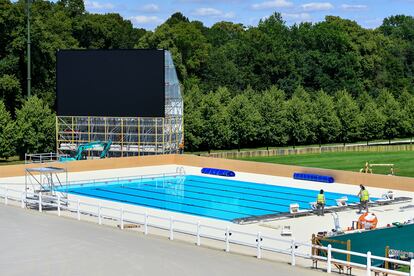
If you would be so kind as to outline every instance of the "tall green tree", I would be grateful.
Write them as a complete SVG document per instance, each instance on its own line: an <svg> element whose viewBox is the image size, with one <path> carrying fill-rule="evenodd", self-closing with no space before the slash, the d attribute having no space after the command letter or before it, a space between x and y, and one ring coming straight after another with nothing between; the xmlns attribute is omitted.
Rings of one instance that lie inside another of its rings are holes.
<svg viewBox="0 0 414 276"><path fill-rule="evenodd" d="M384 129L385 119L384 115L382 113L381 109L379 109L375 102L372 99L366 102L361 112L362 119L361 132L361 138L365 140L368 144L370 140L378 139L382 138Z"/></svg>
<svg viewBox="0 0 414 276"><path fill-rule="evenodd" d="M185 149L191 151L197 150L202 142L202 131L203 123L201 115L201 111L200 106L203 95L197 85L195 85L185 91L187 92L184 95L184 112L185 136Z"/></svg>
<svg viewBox="0 0 414 276"><path fill-rule="evenodd" d="M344 144L354 141L360 136L361 127L362 123L362 119L359 108L356 102L347 91L341 91L337 93L336 103L336 107L337 115L339 119L341 127L340 126L339 137L340 141Z"/></svg>
<svg viewBox="0 0 414 276"><path fill-rule="evenodd" d="M227 108L229 124L228 126L230 133L230 141L231 145L236 146L239 151L241 147L247 145L251 142L255 140L258 134L258 126L260 122L260 114L257 110L252 104L248 97L243 94L239 94L231 99Z"/></svg>
<svg viewBox="0 0 414 276"><path fill-rule="evenodd" d="M17 141L17 146L18 152L21 158L24 157L24 153L32 153L51 152L55 151L55 115L48 105L42 100L35 96L32 96L24 102L21 109L16 110L16 125L17 129L16 133Z"/></svg>
<svg viewBox="0 0 414 276"><path fill-rule="evenodd" d="M3 101L0 101L0 158L8 158L14 156L16 153L16 137L15 133L16 131L15 124L9 112L7 111Z"/></svg>
<svg viewBox="0 0 414 276"><path fill-rule="evenodd" d="M14 111L15 108L17 108L22 100L22 92L19 80L13 75L3 74L5 75L0 76L0 96L7 109L7 110Z"/></svg>
<svg viewBox="0 0 414 276"><path fill-rule="evenodd" d="M314 131L320 146L324 143L334 142L339 133L340 127L341 126L335 110L335 106L332 98L328 94L323 91L319 91L316 95L312 105L312 108L314 116L313 121L314 127Z"/></svg>
<svg viewBox="0 0 414 276"><path fill-rule="evenodd" d="M293 95L293 96L287 103L287 133L289 136L289 140L294 147L299 143L305 142L311 134L311 124L312 120L309 111L308 103L302 98L297 95Z"/></svg>
<svg viewBox="0 0 414 276"><path fill-rule="evenodd" d="M200 105L200 111L202 123L201 128L201 145L210 152L212 149L216 149L224 147L227 143L228 139L228 117L226 113L226 109L222 102L220 97L220 93L216 93L210 92L202 98Z"/></svg>
<svg viewBox="0 0 414 276"><path fill-rule="evenodd" d="M400 105L402 108L403 116L404 120L403 124L404 131L404 135L411 137L410 141L412 144L412 138L414 135L414 96L411 94L406 90L404 90L399 99Z"/></svg>
<svg viewBox="0 0 414 276"><path fill-rule="evenodd" d="M285 96L284 92L278 89L274 85L270 89L265 91L263 95L259 95L258 107L260 115L260 130L259 128L260 135L259 137L266 146L268 150L270 146L282 145L286 143L288 139L286 132L287 123L286 120L286 109Z"/></svg>
<svg viewBox="0 0 414 276"><path fill-rule="evenodd" d="M404 133L405 117L402 109L399 103L389 91L385 89L383 89L378 96L377 101L379 107L384 116L385 120L384 125L384 129L383 131L385 136L391 144L391 139L393 139Z"/></svg>

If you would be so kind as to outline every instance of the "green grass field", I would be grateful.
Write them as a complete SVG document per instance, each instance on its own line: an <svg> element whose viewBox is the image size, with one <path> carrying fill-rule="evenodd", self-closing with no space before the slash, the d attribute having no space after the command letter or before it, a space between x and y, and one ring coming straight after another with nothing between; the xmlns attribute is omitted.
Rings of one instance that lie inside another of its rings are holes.
<svg viewBox="0 0 414 276"><path fill-rule="evenodd" d="M4 159L0 158L0 166L5 165L11 165L24 164L24 160L19 160L19 157L17 156L13 156L15 157L12 157L6 160L7 159Z"/></svg>
<svg viewBox="0 0 414 276"><path fill-rule="evenodd" d="M352 171L358 172L362 168L367 160L371 163L394 164L395 174L399 176L403 176L414 177L414 152L410 151L400 151L398 152L350 152L330 153L282 156L257 157L251 158L243 158L242 160L274 163L310 167L332 169ZM373 173L384 174L389 174L389 168L378 167L373 169Z"/></svg>

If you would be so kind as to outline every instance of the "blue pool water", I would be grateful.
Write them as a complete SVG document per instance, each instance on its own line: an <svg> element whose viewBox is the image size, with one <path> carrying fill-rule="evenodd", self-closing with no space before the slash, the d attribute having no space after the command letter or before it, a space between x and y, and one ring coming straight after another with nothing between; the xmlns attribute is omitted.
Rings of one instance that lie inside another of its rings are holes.
<svg viewBox="0 0 414 276"><path fill-rule="evenodd" d="M309 209L309 202L314 202L319 191L271 185L192 175L185 176L167 177L134 180L134 179L112 182L98 183L74 186L69 186L66 191L71 194L109 200L154 208L230 221L235 219L256 216L289 212L289 204L298 203L301 209ZM326 206L336 206L335 199L348 196L348 203L359 203L359 198L353 195L325 192Z"/></svg>

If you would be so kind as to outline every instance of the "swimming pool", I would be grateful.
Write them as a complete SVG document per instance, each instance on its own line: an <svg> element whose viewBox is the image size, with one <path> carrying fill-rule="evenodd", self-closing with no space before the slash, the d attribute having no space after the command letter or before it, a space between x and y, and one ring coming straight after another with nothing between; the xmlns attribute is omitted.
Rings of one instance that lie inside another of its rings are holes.
<svg viewBox="0 0 414 276"><path fill-rule="evenodd" d="M269 185L250 182L232 180L192 175L185 176L163 177L158 177L146 179L130 179L113 182L97 182L83 185L69 186L65 189L67 193L107 200L183 213L230 221L237 219L249 217L284 213L289 212L289 204L298 203L301 209L309 209L309 202L314 202L319 191L281 186ZM325 192L326 206L336 206L336 199L346 196L348 197L348 203L356 203L360 201L357 196L337 193Z"/></svg>

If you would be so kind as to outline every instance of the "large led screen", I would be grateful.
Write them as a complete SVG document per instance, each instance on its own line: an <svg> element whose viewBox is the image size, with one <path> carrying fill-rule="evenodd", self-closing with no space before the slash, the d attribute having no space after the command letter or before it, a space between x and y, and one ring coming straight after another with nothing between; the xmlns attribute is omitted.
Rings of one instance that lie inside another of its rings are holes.
<svg viewBox="0 0 414 276"><path fill-rule="evenodd" d="M165 78L164 51L160 50L58 50L57 55L57 112L59 116L90 116L113 117L165 117Z"/></svg>

